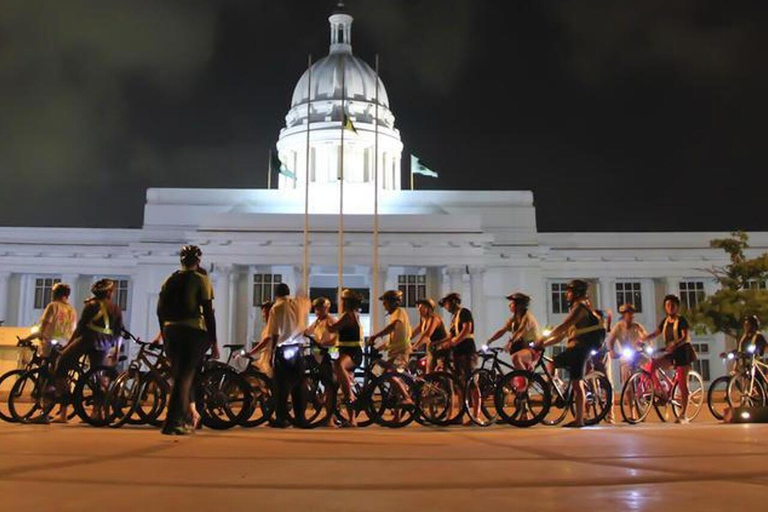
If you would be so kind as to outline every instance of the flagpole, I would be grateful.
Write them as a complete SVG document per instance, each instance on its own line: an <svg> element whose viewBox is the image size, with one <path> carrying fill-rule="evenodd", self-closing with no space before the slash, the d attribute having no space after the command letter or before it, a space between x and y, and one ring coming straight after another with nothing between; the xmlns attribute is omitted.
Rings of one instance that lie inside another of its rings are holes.
<svg viewBox="0 0 768 512"><path fill-rule="evenodd" d="M272 151L271 148L268 152L268 160L267 181L267 189L271 189L272 167L272 159L271 155Z"/></svg>
<svg viewBox="0 0 768 512"><path fill-rule="evenodd" d="M410 174L410 188L412 192L415 188L415 179L413 171L413 169L411 169Z"/></svg>
<svg viewBox="0 0 768 512"><path fill-rule="evenodd" d="M344 244L344 218L343 214L344 198L344 137L346 112L345 107L345 60L341 59L341 79L342 87L341 110L341 134L340 145L339 168L339 179L340 183L339 190L339 216L338 239L338 287L337 291L338 297L337 302L340 314L341 302L341 296L343 289Z"/></svg>
<svg viewBox="0 0 768 512"><path fill-rule="evenodd" d="M308 56L308 77L307 114L306 147L305 178L305 200L304 223L304 248L303 271L303 292L309 296L309 195L310 173L310 165L311 161L310 154L310 134L311 96L311 87L312 75L311 73L312 59L311 53Z"/></svg>
<svg viewBox="0 0 768 512"><path fill-rule="evenodd" d="M379 254L379 235L378 200L379 196L378 185L378 146L379 124L379 54L375 55L375 71L376 79L375 98L374 133L375 137L374 142L374 207L373 230L373 296L371 301L372 319L371 331L377 331L379 327L379 311L378 304L374 302L379 296Z"/></svg>

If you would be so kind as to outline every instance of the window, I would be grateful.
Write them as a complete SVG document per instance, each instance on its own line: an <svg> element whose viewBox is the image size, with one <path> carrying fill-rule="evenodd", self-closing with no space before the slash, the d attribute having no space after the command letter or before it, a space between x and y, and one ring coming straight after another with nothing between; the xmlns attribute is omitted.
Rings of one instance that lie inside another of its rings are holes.
<svg viewBox="0 0 768 512"><path fill-rule="evenodd" d="M684 281L679 284L681 302L683 307L687 309L692 309L696 307L698 303L705 298L704 283L703 281Z"/></svg>
<svg viewBox="0 0 768 512"><path fill-rule="evenodd" d="M616 307L618 308L625 304L632 304L638 313L642 313L642 303L641 282L618 282L616 285Z"/></svg>
<svg viewBox="0 0 768 512"><path fill-rule="evenodd" d="M568 313L569 307L565 295L567 283L551 283L552 311L553 314L564 314Z"/></svg>
<svg viewBox="0 0 768 512"><path fill-rule="evenodd" d="M747 284L746 288L749 290L766 290L766 284L767 284L765 280L753 279L752 279L747 282Z"/></svg>
<svg viewBox="0 0 768 512"><path fill-rule="evenodd" d="M120 307L121 311L127 311L128 307L129 287L129 281L125 279L115 279L114 282L115 283L114 302Z"/></svg>
<svg viewBox="0 0 768 512"><path fill-rule="evenodd" d="M52 289L55 284L61 282L61 278L44 277L46 278L35 278L34 309L41 310L45 308L51 301Z"/></svg>
<svg viewBox="0 0 768 512"><path fill-rule="evenodd" d="M259 307L264 302L273 300L275 286L282 283L282 275L278 274L253 274L253 307Z"/></svg>
<svg viewBox="0 0 768 512"><path fill-rule="evenodd" d="M426 275L414 275L402 275L398 277L398 289L403 293L403 307L410 308L416 307L416 301L426 298Z"/></svg>

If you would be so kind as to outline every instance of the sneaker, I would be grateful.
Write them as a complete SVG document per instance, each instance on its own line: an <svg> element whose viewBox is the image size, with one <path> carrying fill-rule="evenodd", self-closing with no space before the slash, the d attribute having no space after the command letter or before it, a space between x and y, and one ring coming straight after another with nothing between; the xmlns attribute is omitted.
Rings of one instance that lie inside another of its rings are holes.
<svg viewBox="0 0 768 512"><path fill-rule="evenodd" d="M689 420L686 418L677 418L675 422L675 423L680 424L690 424L690 420Z"/></svg>
<svg viewBox="0 0 768 512"><path fill-rule="evenodd" d="M185 426L180 425L178 426L167 426L162 429L161 433L164 435L178 436L189 435L193 433L193 431Z"/></svg>

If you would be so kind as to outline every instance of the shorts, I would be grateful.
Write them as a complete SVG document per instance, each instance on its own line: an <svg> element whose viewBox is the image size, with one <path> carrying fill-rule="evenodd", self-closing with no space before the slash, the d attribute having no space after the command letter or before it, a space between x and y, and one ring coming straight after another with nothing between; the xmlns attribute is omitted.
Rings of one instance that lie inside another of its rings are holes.
<svg viewBox="0 0 768 512"><path fill-rule="evenodd" d="M356 367L361 366L363 359L363 351L361 347L338 347L339 356L348 356L352 361Z"/></svg>
<svg viewBox="0 0 768 512"><path fill-rule="evenodd" d="M399 352L401 353L389 354L387 360L388 364L392 365L399 370L406 369L408 366L410 358L408 353L404 352Z"/></svg>
<svg viewBox="0 0 768 512"><path fill-rule="evenodd" d="M563 368L567 370L572 381L583 379L585 372L586 364L590 357L593 347L586 344L578 344L567 348L562 352L554 357L553 361L556 368Z"/></svg>
<svg viewBox="0 0 768 512"><path fill-rule="evenodd" d="M519 340L514 342L510 343L509 348L509 354L511 355L524 349L529 347L528 343L524 340Z"/></svg>
<svg viewBox="0 0 768 512"><path fill-rule="evenodd" d="M465 339L460 343L456 346L453 349L454 356L467 356L476 354L476 350L475 343L473 339Z"/></svg>
<svg viewBox="0 0 768 512"><path fill-rule="evenodd" d="M688 366L698 358L691 344L689 343L684 343L669 354L665 354L662 358L672 363L675 367Z"/></svg>

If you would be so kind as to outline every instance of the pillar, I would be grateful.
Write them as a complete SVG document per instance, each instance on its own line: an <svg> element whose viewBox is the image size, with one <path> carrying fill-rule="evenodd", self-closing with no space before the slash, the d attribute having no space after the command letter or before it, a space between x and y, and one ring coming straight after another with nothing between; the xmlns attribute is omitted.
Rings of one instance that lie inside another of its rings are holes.
<svg viewBox="0 0 768 512"><path fill-rule="evenodd" d="M0 321L3 321L3 325L7 325L10 321L8 317L8 306L9 302L8 298L9 290L9 284L11 273L9 272L2 272L0 275Z"/></svg>
<svg viewBox="0 0 768 512"><path fill-rule="evenodd" d="M479 340L485 340L487 328L487 314L485 304L485 296L484 283L485 267L470 267L469 272L470 278L471 308L473 312L475 320L475 337Z"/></svg>

